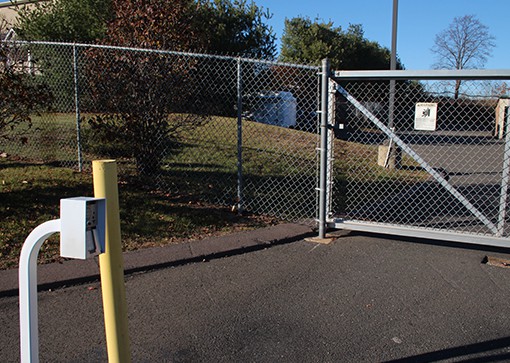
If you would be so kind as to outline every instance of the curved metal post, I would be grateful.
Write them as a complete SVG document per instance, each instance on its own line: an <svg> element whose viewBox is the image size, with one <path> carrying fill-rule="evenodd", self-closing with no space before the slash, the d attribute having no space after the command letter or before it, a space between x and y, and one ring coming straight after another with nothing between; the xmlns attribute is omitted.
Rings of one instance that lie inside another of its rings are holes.
<svg viewBox="0 0 510 363"><path fill-rule="evenodd" d="M55 233L60 232L61 226L60 219L55 219L44 223L35 228L26 239L21 251L19 266L19 294L20 328L20 346L21 362L37 363L39 359L38 334L38 315L37 292L37 257L42 244L48 237Z"/></svg>

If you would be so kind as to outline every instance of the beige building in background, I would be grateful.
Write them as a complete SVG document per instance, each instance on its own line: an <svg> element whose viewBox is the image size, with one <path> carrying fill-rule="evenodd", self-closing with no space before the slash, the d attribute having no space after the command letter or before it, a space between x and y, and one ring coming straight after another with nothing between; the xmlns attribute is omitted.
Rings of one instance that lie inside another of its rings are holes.
<svg viewBox="0 0 510 363"><path fill-rule="evenodd" d="M0 21L3 27L4 26L10 28L14 23L17 14L13 7L1 7L0 10ZM1 29L1 31L5 31L5 29Z"/></svg>
<svg viewBox="0 0 510 363"><path fill-rule="evenodd" d="M508 115L508 109L510 106L510 99L506 98L500 98L497 105L495 114L496 118L496 123L495 127L494 136L499 139L503 139L505 134L506 123Z"/></svg>
<svg viewBox="0 0 510 363"><path fill-rule="evenodd" d="M0 0L0 26L7 28L0 28L0 34L5 32L14 25L17 15L16 6L29 5L41 1L48 1L46 0L20 0L6 1Z"/></svg>

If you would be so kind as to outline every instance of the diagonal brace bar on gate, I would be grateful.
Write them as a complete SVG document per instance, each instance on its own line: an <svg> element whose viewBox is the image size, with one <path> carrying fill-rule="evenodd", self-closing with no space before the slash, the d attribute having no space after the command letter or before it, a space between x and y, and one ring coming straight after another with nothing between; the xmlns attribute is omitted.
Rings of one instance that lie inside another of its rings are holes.
<svg viewBox="0 0 510 363"><path fill-rule="evenodd" d="M452 185L411 148L406 144L388 127L352 96L341 86L337 84L336 87L337 91L341 94L355 107L361 112L374 124L382 131L398 146L411 157L425 170L442 186L454 197L461 203L477 218L494 234L498 235L498 229L494 223L492 222L468 200Z"/></svg>

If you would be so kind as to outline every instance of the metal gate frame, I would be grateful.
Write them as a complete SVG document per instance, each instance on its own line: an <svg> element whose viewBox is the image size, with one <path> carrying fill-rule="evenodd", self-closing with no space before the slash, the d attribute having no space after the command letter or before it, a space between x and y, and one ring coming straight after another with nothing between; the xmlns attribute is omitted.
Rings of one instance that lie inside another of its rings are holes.
<svg viewBox="0 0 510 363"><path fill-rule="evenodd" d="M504 154L498 221L494 223L478 209L438 172L389 128L337 83L338 81L399 80L506 80L510 79L510 70L479 70L393 71L343 71L329 72L329 62L324 59L322 71L321 143L321 162L320 175L319 230L319 238L324 238L326 228L330 228L405 236L502 247L510 247L510 238L504 236L506 209L508 202L508 187L510 172L510 117L507 112ZM403 225L397 225L333 218L330 209L333 191L333 165L332 160L333 152L333 126L330 122L331 115L328 111L328 100L335 91L339 92L365 116L393 142L418 163L436 181L490 230L493 236L427 229Z"/></svg>

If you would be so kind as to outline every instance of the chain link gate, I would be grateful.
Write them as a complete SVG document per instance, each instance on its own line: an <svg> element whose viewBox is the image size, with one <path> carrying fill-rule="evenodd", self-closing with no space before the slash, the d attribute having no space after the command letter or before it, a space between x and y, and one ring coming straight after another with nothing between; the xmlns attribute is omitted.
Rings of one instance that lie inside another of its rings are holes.
<svg viewBox="0 0 510 363"><path fill-rule="evenodd" d="M318 221L326 227L498 246L510 247L510 232L507 197L510 166L510 143L508 101L499 96L506 90L506 83L497 81L510 79L510 71L464 71L349 71L335 72L329 82L328 128L324 128L328 135L323 143L327 157L327 170L320 176L325 188L325 219ZM395 94L390 98L390 80L395 82Z"/></svg>

